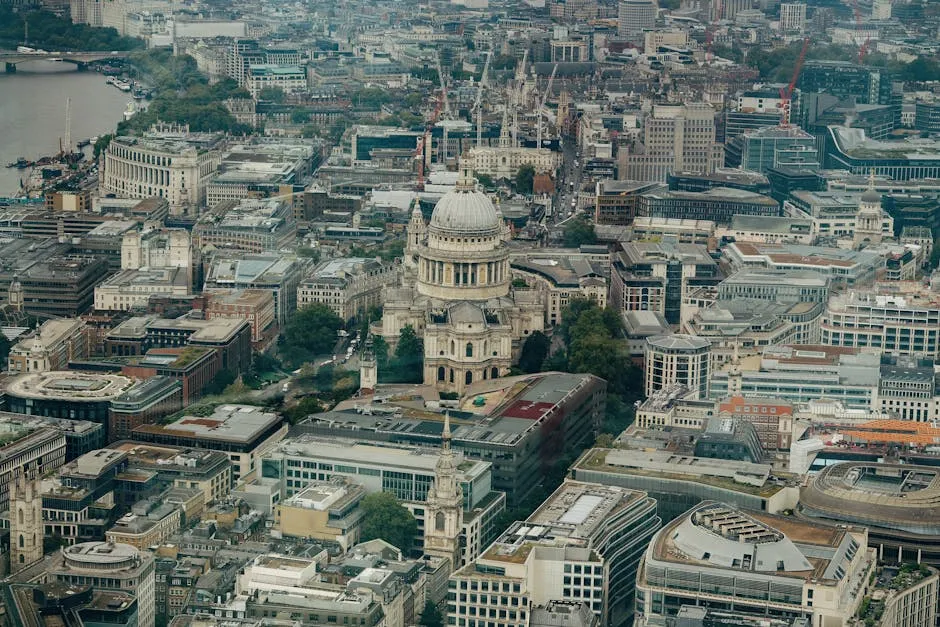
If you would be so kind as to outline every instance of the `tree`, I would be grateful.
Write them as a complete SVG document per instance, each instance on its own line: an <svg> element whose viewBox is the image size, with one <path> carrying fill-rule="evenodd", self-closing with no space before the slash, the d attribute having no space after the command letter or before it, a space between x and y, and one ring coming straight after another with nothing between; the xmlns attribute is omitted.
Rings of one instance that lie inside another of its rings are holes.
<svg viewBox="0 0 940 627"><path fill-rule="evenodd" d="M343 328L345 322L327 306L322 304L316 304L310 307L297 311L286 324L282 337L283 342L282 355L286 361L296 366L317 356L331 352L337 337L337 331Z"/></svg>
<svg viewBox="0 0 940 627"><path fill-rule="evenodd" d="M363 514L361 522L361 541L365 542L374 539L382 539L398 548L405 554L410 553L418 529L416 520L408 510L398 503L397 499L391 493L385 492L368 494L361 502L361 507Z"/></svg>
<svg viewBox="0 0 940 627"><path fill-rule="evenodd" d="M597 238L594 225L582 217L579 217L572 220L565 226L564 233L564 246L571 248L576 248L586 244L596 244Z"/></svg>
<svg viewBox="0 0 940 627"><path fill-rule="evenodd" d="M231 370L225 369L218 373L203 389L203 394L207 396L218 395L223 393L227 387L234 383L237 377Z"/></svg>
<svg viewBox="0 0 940 627"><path fill-rule="evenodd" d="M406 325L401 332L395 354L395 370L401 383L419 383L423 381L423 343L417 336L414 329L411 325Z"/></svg>
<svg viewBox="0 0 940 627"><path fill-rule="evenodd" d="M284 102L286 95L282 89L277 87L265 87L259 91L258 100L269 101L279 104Z"/></svg>
<svg viewBox="0 0 940 627"><path fill-rule="evenodd" d="M515 177L515 187L517 192L525 194L531 194L533 190L534 179L535 171L533 166L528 164L522 166L519 168Z"/></svg>
<svg viewBox="0 0 940 627"><path fill-rule="evenodd" d="M444 623L443 615L439 609L432 601L428 600L425 605L421 615L419 624L423 627L443 627Z"/></svg>
<svg viewBox="0 0 940 627"><path fill-rule="evenodd" d="M523 345L519 360L519 367L525 373L533 373L541 371L542 365L548 355L551 345L550 339L540 331L534 331L525 341Z"/></svg>
<svg viewBox="0 0 940 627"><path fill-rule="evenodd" d="M483 173L474 172L474 176L482 187L489 189L494 187L494 182L491 176Z"/></svg>

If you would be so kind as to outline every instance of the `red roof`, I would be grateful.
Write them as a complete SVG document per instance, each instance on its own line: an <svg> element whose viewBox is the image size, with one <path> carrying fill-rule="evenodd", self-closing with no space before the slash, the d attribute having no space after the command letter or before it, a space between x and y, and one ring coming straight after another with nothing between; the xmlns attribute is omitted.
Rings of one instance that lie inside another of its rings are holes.
<svg viewBox="0 0 940 627"><path fill-rule="evenodd" d="M535 420L539 419L554 406L552 403L540 402L535 402L520 400L510 405L502 414L503 417L508 417Z"/></svg>

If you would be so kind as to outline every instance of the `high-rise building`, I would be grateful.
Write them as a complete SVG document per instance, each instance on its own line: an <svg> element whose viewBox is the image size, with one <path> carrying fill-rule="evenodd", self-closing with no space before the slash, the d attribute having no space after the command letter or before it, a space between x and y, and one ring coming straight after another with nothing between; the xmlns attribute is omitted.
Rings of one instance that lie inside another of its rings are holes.
<svg viewBox="0 0 940 627"><path fill-rule="evenodd" d="M669 173L678 172L707 174L722 166L724 157L722 144L716 143L715 112L711 105L704 103L690 103L681 105L654 105L652 114L646 118L642 151L635 153L625 151L621 161L620 178L638 181L656 181L665 182Z"/></svg>
<svg viewBox="0 0 940 627"><path fill-rule="evenodd" d="M780 30L784 32L803 32L806 22L806 13L807 5L802 2L789 2L780 4Z"/></svg>
<svg viewBox="0 0 940 627"><path fill-rule="evenodd" d="M691 397L702 399L708 398L710 371L711 345L707 339L690 335L674 334L647 338L647 348L645 360L645 395L649 396L658 391L676 384L683 384L692 391Z"/></svg>
<svg viewBox="0 0 940 627"><path fill-rule="evenodd" d="M653 0L620 0L618 7L618 35L625 37L635 36L642 33L644 29L654 28L657 14L657 3Z"/></svg>

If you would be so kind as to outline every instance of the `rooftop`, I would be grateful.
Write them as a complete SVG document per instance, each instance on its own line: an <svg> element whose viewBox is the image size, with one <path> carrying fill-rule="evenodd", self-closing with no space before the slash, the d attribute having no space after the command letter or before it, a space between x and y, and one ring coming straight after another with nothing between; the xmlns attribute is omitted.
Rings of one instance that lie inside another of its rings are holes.
<svg viewBox="0 0 940 627"><path fill-rule="evenodd" d="M226 404L217 407L212 415L207 417L186 416L171 424L165 426L155 425L142 425L134 430L155 434L173 435L211 441L224 441L248 443L273 425L283 421L277 414L265 411L255 406Z"/></svg>
<svg viewBox="0 0 940 627"><path fill-rule="evenodd" d="M129 390L134 384L134 380L118 374L91 373L72 371L47 371L47 372L23 374L8 380L4 386L6 393L19 398L23 398L77 402L88 401L100 402L112 400Z"/></svg>
<svg viewBox="0 0 940 627"><path fill-rule="evenodd" d="M661 450L611 449L593 449L580 457L573 468L600 472L661 478L698 483L768 499L785 487L790 479L773 475L771 466L767 464L755 464L743 461L703 458Z"/></svg>

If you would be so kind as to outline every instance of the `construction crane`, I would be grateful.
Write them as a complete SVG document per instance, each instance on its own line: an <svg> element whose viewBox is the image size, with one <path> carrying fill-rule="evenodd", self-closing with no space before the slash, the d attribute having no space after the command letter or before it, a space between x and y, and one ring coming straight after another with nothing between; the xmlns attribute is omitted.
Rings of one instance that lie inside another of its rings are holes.
<svg viewBox="0 0 940 627"><path fill-rule="evenodd" d="M542 148L542 113L552 88L553 82L557 72L558 64L556 63L553 67L551 74L548 80L547 86L536 112L537 114L537 148Z"/></svg>
<svg viewBox="0 0 940 627"><path fill-rule="evenodd" d="M864 42L859 43L861 41L863 27L862 26L862 16L858 0L853 0L853 10L856 23L856 37L855 41L859 44L858 57L858 62L862 63L865 55L870 44L870 41L867 37Z"/></svg>
<svg viewBox="0 0 940 627"><path fill-rule="evenodd" d="M439 118L443 106L444 98L437 99L437 103L433 112L426 125L425 132L419 141L414 154L414 158L418 160L417 190L423 190L424 186L424 174L426 155L426 147L430 140L432 128Z"/></svg>
<svg viewBox="0 0 940 627"><path fill-rule="evenodd" d="M516 83L516 88L512 95L513 99L512 141L514 147L518 147L518 110L524 97L525 75L525 69L528 53L528 48L525 48L521 62L517 68L515 81Z"/></svg>
<svg viewBox="0 0 940 627"><path fill-rule="evenodd" d="M477 93L473 107L476 115L476 146L479 147L482 143L482 108L481 101L483 92L486 86L488 72L492 55L492 47L487 53L486 59L484 65L482 75L478 84Z"/></svg>
<svg viewBox="0 0 940 627"><path fill-rule="evenodd" d="M800 54L796 62L791 80L786 88L781 88L780 93L782 111L780 125L782 127L789 127L790 123L790 114L792 94L804 63L810 40L807 36L804 39Z"/></svg>
<svg viewBox="0 0 940 627"><path fill-rule="evenodd" d="M447 94L447 88L446 83L442 69L442 66L440 56L440 52L436 51L435 57L436 67L439 77L442 95L441 95L443 106L443 114L445 119L450 119L450 109Z"/></svg>

